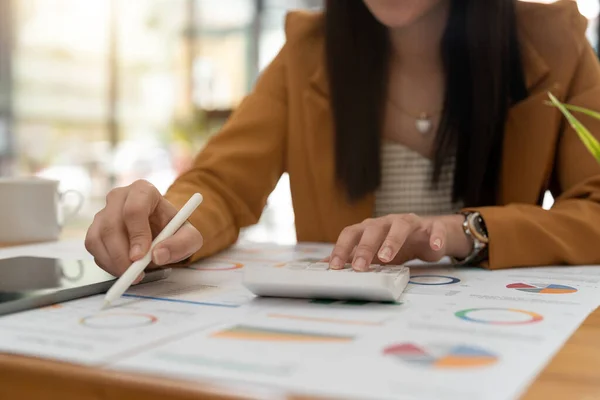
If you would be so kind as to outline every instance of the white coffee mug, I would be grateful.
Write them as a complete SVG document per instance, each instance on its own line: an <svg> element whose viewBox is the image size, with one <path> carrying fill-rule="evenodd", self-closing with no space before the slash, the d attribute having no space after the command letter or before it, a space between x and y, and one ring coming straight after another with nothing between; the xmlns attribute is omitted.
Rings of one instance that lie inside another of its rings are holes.
<svg viewBox="0 0 600 400"><path fill-rule="evenodd" d="M59 192L59 181L32 177L28 178L0 178L0 243L25 243L58 240L64 223L76 215L82 207L84 198L82 194L74 190ZM75 206L69 208L65 202L65 198L72 195L76 197L77 201Z"/></svg>

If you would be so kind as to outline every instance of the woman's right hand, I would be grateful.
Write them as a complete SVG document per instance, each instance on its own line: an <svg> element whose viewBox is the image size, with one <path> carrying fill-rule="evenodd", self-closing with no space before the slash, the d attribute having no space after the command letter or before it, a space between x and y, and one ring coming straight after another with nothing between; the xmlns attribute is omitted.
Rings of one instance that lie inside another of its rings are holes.
<svg viewBox="0 0 600 400"><path fill-rule="evenodd" d="M142 258L148 251L153 240L176 214L178 210L162 196L158 190L150 183L140 180L128 186L114 189L107 195L105 208L98 212L88 230L85 241L85 246L87 250L94 258L97 265L114 276L120 276L125 272L132 262ZM179 262L189 257L199 250L203 243L203 238L199 231L187 221L173 236L164 240L154 248L152 256L152 263L157 266L162 266ZM135 283L139 282L144 277L142 273Z"/></svg>

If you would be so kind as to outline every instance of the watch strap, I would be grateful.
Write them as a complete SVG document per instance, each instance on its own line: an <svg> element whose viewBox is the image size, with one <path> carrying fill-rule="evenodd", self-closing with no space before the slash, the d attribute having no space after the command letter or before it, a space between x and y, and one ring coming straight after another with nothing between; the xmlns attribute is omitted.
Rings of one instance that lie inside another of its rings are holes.
<svg viewBox="0 0 600 400"><path fill-rule="evenodd" d="M460 212L465 218L462 225L463 231L473 242L473 248L470 254L465 259L460 259L452 258L453 263L457 265L475 265L480 263L488 258L488 241L487 232L476 229L474 222L476 218L481 218L480 214L476 212Z"/></svg>

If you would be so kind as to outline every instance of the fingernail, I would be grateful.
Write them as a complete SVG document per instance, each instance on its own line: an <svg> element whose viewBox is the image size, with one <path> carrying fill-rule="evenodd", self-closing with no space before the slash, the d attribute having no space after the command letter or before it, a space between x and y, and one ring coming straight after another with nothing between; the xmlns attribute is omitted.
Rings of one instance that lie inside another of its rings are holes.
<svg viewBox="0 0 600 400"><path fill-rule="evenodd" d="M144 279L145 275L145 274L143 271L138 277L134 283L133 283L134 285L138 284Z"/></svg>
<svg viewBox="0 0 600 400"><path fill-rule="evenodd" d="M134 245L130 251L130 258L133 259L137 259L143 257L141 245L137 244L135 245Z"/></svg>
<svg viewBox="0 0 600 400"><path fill-rule="evenodd" d="M392 257L392 249L388 246L386 246L380 251L378 257L383 261L390 261Z"/></svg>
<svg viewBox="0 0 600 400"><path fill-rule="evenodd" d="M161 248L154 251L154 262L158 265L163 265L168 263L170 258L170 253L168 249L164 248Z"/></svg>
<svg viewBox="0 0 600 400"><path fill-rule="evenodd" d="M341 269L343 266L340 258L338 257L334 257L330 264L330 268L335 269Z"/></svg>
<svg viewBox="0 0 600 400"><path fill-rule="evenodd" d="M442 247L442 243L441 239L437 238L433 243L433 249L436 250L440 250Z"/></svg>
<svg viewBox="0 0 600 400"><path fill-rule="evenodd" d="M357 270L361 271L365 271L367 266L366 261L364 258L357 258L354 263L354 268Z"/></svg>

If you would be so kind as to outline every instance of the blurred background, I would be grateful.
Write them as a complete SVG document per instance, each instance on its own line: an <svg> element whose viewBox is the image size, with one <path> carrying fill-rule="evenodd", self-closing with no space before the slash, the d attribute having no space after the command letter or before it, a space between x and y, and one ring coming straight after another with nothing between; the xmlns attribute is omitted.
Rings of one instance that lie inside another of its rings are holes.
<svg viewBox="0 0 600 400"><path fill-rule="evenodd" d="M75 189L85 195L85 206L77 218L68 222L64 236L82 236L97 210L103 207L105 194L114 186L126 185L137 179L147 179L164 192L177 175L187 168L208 137L216 132L250 89L263 68L268 64L284 43L284 15L291 9L321 9L324 0L0 0L0 176L35 175L60 180L61 190ZM291 243L295 242L294 223L288 181L285 175L273 194L259 224L244 231L243 238ZM577 0L580 11L590 20L589 39L597 47L599 0Z"/></svg>

